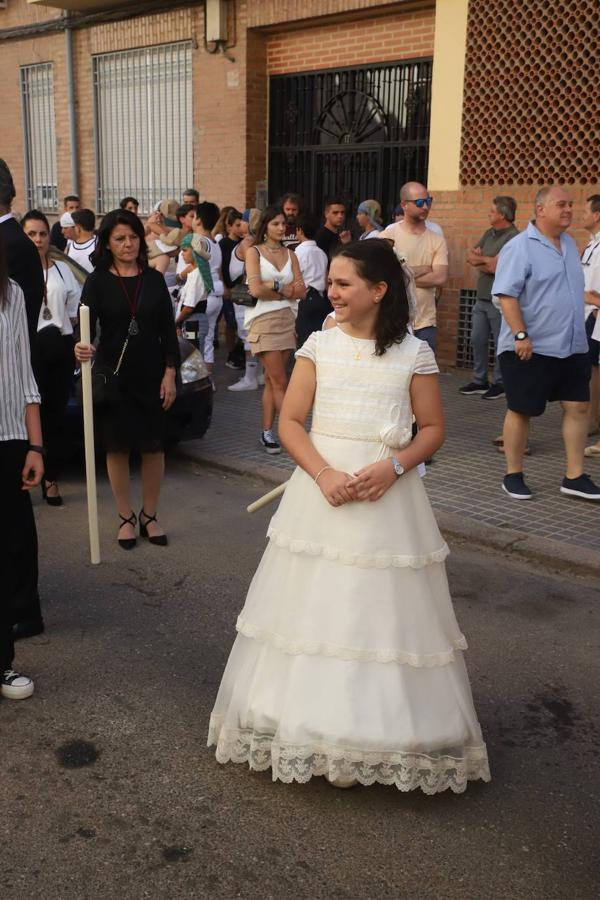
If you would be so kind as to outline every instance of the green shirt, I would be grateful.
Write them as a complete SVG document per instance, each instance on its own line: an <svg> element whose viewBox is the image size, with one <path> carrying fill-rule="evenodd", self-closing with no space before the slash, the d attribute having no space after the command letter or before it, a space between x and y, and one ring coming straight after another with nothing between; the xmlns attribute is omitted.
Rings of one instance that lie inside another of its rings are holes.
<svg viewBox="0 0 600 900"><path fill-rule="evenodd" d="M491 228L486 231L476 246L481 249L482 256L492 257L496 257L505 244L518 234L518 230L513 224L508 227L503 229L497 229ZM480 272L477 284L477 299L491 301L491 291L495 276L494 273Z"/></svg>

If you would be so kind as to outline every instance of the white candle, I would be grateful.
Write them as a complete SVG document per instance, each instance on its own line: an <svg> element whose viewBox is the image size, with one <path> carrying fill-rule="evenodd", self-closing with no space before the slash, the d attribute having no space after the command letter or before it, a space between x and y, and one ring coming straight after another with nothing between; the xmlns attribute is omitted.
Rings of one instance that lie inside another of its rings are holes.
<svg viewBox="0 0 600 900"><path fill-rule="evenodd" d="M91 563L95 565L100 563L100 552L98 522L94 439L93 407L91 373L92 362L88 360L81 364L85 454L89 534ZM90 344L90 328L89 307L81 305L79 309L81 343Z"/></svg>

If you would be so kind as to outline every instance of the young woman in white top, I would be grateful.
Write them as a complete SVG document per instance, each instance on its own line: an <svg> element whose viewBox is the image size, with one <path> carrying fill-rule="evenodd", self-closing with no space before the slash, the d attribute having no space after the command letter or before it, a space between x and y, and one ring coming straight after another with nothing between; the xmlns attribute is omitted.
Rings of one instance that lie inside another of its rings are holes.
<svg viewBox="0 0 600 900"><path fill-rule="evenodd" d="M21 223L26 234L34 243L39 253L44 273L45 285L44 298L38 321L36 355L36 372L42 400L41 413L42 425L46 446L45 476L42 486L44 497L49 506L61 506L63 502L58 484L64 418L75 364L74 353L73 324L77 319L82 288L67 263L53 260L49 257L50 237L49 223L44 214L36 210L30 210L23 219Z"/></svg>
<svg viewBox="0 0 600 900"><path fill-rule="evenodd" d="M43 458L42 435L39 411L40 397L31 366L25 300L21 288L8 277L8 270L0 234L0 505L6 527L0 542L0 568L2 583L0 594L0 696L16 700L31 696L34 687L32 679L13 670L14 646L13 624L17 610L37 604L37 535L29 491L41 482L43 474Z"/></svg>
<svg viewBox="0 0 600 900"><path fill-rule="evenodd" d="M245 320L251 352L260 358L265 371L265 389L263 399L263 414L261 443L268 454L279 453L281 449L272 431L273 424L272 407L279 413L287 386L286 364L296 345L295 326L298 301L305 297L306 291L298 260L294 253L282 245L287 223L279 206L269 206L263 212L258 226L254 244L246 253L246 268L249 292L257 299L256 305L247 309Z"/></svg>

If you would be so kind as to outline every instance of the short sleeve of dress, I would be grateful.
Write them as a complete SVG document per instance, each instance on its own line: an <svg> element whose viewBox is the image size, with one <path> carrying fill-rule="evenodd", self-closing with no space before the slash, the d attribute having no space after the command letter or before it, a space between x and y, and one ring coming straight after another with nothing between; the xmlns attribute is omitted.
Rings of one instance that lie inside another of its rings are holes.
<svg viewBox="0 0 600 900"><path fill-rule="evenodd" d="M303 345L295 354L295 358L306 358L316 364L317 336L319 332L313 332L308 338Z"/></svg>
<svg viewBox="0 0 600 900"><path fill-rule="evenodd" d="M433 352L427 343L421 341L421 345L417 353L413 374L418 374L422 375L435 374L439 373L439 369L436 362L435 357Z"/></svg>

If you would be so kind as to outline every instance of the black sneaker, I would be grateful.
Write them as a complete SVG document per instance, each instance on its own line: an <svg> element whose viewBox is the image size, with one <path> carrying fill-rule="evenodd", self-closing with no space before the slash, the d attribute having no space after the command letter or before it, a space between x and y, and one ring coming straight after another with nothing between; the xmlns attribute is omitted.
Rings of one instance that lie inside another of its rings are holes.
<svg viewBox="0 0 600 900"><path fill-rule="evenodd" d="M241 363L230 355L225 364L227 368L238 370L245 370L245 364Z"/></svg>
<svg viewBox="0 0 600 900"><path fill-rule="evenodd" d="M573 479L564 477L560 488L560 492L567 495L578 497L588 500L600 500L600 488L591 480L590 476L585 473L578 477Z"/></svg>
<svg viewBox="0 0 600 900"><path fill-rule="evenodd" d="M0 678L0 694L7 699L19 700L28 698L34 693L34 684L32 679L9 668L3 672Z"/></svg>
<svg viewBox="0 0 600 900"><path fill-rule="evenodd" d="M459 393L463 395L467 395L484 394L488 392L490 388L489 383L481 384L476 382L472 382L466 385L465 385L459 389Z"/></svg>
<svg viewBox="0 0 600 900"><path fill-rule="evenodd" d="M503 481L502 488L511 498L519 500L527 500L532 498L532 493L525 483L522 471L505 475Z"/></svg>
<svg viewBox="0 0 600 900"><path fill-rule="evenodd" d="M497 383L491 385L487 391L482 395L482 400L494 400L502 397L506 394L504 388L502 384Z"/></svg>
<svg viewBox="0 0 600 900"><path fill-rule="evenodd" d="M281 453L281 446L275 438L271 430L262 431L261 438L261 442L266 452L271 455L275 455Z"/></svg>

